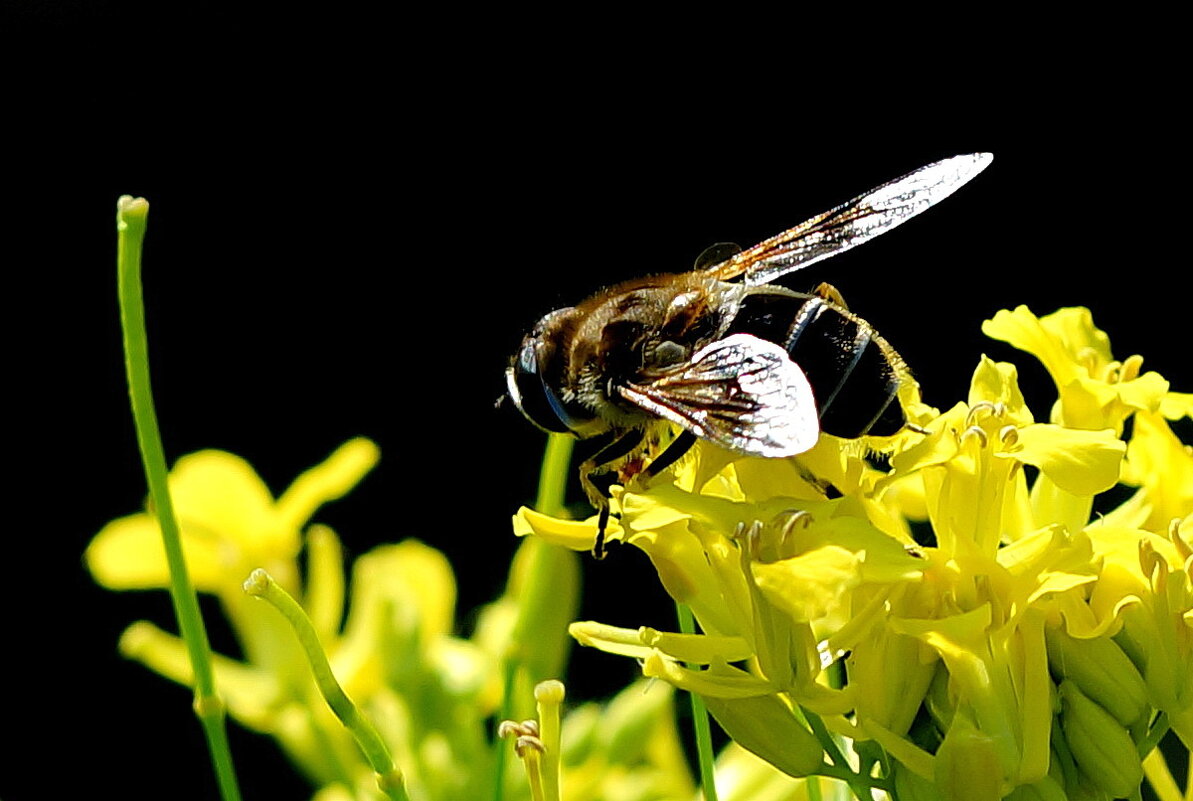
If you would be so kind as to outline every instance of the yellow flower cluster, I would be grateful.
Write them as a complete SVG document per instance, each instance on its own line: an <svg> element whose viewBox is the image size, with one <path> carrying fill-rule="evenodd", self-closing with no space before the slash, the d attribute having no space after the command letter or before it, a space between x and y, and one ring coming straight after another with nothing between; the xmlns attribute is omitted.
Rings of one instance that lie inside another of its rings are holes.
<svg viewBox="0 0 1193 801"><path fill-rule="evenodd" d="M338 683L371 722L393 756L411 798L421 801L491 798L520 801L532 798L526 777L514 769L514 748L495 739L498 715L523 718L533 713L532 686L540 680L562 674L579 590L577 556L535 541L524 542L512 564L506 593L480 611L471 638L456 635L455 582L449 562L439 551L414 540L381 546L357 559L347 583L338 535L324 525L304 526L319 506L348 492L374 465L380 456L374 443L357 438L302 475L276 500L248 462L227 452L204 451L181 458L168 476L187 563L197 590L217 596L241 643L242 659L215 655L216 684L234 721L273 738L312 784L316 801L378 801L384 797L371 766L318 691L294 631L276 609L244 593L244 582L255 569L263 567L308 615ZM671 688L636 684L606 704L577 704L563 719L553 744L571 798L652 801L689 797L694 792L676 728ZM95 536L85 555L95 581L113 590L149 590L167 587L168 576L157 518L144 512L112 521ZM170 679L190 686L192 675L183 640L143 620L131 625L121 638L120 651ZM735 754L737 773L751 777L774 772L743 760ZM305 541L306 575L297 562Z"/></svg>
<svg viewBox="0 0 1193 801"><path fill-rule="evenodd" d="M847 740L863 758L861 773L903 797L959 799L1123 797L1136 791L1144 774L1142 759L1169 725L1187 748L1193 744L1193 451L1174 436L1167 421L1193 416L1193 395L1174 393L1158 373L1140 373L1140 357L1114 362L1107 340L1085 309L1064 309L1042 319L1023 306L986 321L983 332L1037 356L1055 380L1059 397L1046 422L1037 422L1021 396L1014 366L983 358L973 375L968 398L942 414L920 406L908 412L927 434L907 431L881 444L823 437L798 470L790 461L735 457L706 443L650 487L629 486L617 496L622 517L610 536L641 549L651 559L667 592L694 611L704 633L689 635L577 622L570 631L581 643L638 659L644 673L701 695L733 740L794 777L826 772L825 741ZM514 529L580 550L592 547L592 524L559 520L522 509ZM1095 497L1120 483L1137 489L1118 508L1093 514ZM802 479L808 470L841 490L843 497L827 500ZM889 454L889 470L878 470L868 458L867 444Z"/></svg>

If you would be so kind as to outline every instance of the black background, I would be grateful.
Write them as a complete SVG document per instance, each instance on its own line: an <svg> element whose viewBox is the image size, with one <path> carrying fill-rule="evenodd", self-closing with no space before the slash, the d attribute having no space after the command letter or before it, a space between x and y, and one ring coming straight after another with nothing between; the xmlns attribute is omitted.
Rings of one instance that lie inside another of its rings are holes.
<svg viewBox="0 0 1193 801"><path fill-rule="evenodd" d="M1064 305L1089 305L1121 357L1138 352L1182 390L1193 387L1187 356L1189 260L1185 251L1187 136L1174 114L1187 92L1156 59L1121 62L1113 53L1136 34L1113 30L1117 44L1066 27L980 46L961 33L869 44L764 20L729 24L705 18L683 32L660 20L527 19L256 19L214 8L166 18L134 5L80 3L22 7L0 30L6 55L5 273L9 480L3 591L7 746L0 759L0 796L7 800L113 790L128 798L211 798L216 794L187 692L118 657L114 643L127 622L143 616L171 626L166 593L113 594L91 584L79 556L105 522L140 508L145 490L127 406L114 287L114 201L125 192L151 200L145 272L153 377L168 457L216 446L247 457L276 492L352 435L378 441L384 460L353 495L319 512L357 556L376 544L416 536L447 552L459 576L462 632L470 610L499 594L514 541L508 515L532 497L543 437L507 407L494 409L509 355L538 316L613 281L649 272L684 270L708 243L729 240L749 245L890 178L953 153L993 150L994 166L947 202L882 239L795 276L796 289L827 279L905 355L931 403L945 408L963 396L979 353L1016 360L1037 414L1045 415L1052 389L1032 359L981 337L980 320L1023 302L1042 314ZM605 564L585 563L585 618L670 627L670 611L640 554L616 549ZM232 728L246 799L303 798L308 793L266 741ZM569 681L576 696L609 693L637 672L630 661L576 652Z"/></svg>

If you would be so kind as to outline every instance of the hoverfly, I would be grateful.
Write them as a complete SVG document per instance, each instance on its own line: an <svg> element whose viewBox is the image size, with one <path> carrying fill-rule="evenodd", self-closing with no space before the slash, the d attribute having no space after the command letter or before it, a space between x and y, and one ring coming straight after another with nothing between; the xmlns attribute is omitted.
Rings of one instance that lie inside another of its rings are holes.
<svg viewBox="0 0 1193 801"><path fill-rule="evenodd" d="M645 467L635 464L646 479L669 467L700 438L741 454L790 458L814 447L822 430L843 438L895 434L906 422L896 394L910 374L898 354L870 325L847 309L836 290L824 283L809 295L771 284L781 276L850 249L888 231L949 196L991 163L992 154L975 152L935 162L889 182L743 251L731 245L713 245L698 259L695 271L634 279L600 291L580 304L547 313L524 339L506 372L508 394L524 416L541 429L581 438L608 435L611 439L581 466L581 484L600 514L594 555L601 558L610 505L608 486L598 487L595 477L645 449L647 431L659 418L674 424L682 431Z"/></svg>

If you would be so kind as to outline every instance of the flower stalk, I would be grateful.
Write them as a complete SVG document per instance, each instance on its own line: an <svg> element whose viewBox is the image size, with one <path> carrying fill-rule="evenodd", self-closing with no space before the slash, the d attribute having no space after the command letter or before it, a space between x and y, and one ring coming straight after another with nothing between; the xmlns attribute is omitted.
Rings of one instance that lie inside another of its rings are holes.
<svg viewBox="0 0 1193 801"><path fill-rule="evenodd" d="M224 704L216 689L209 642L182 548L180 533L167 483L167 468L153 399L148 359L148 348L141 276L141 259L149 205L145 199L122 196L117 203L118 252L117 257L118 291L127 377L137 439L146 476L152 507L156 511L170 576L169 589L180 632L186 644L194 677L194 708L206 737L221 796L226 801L239 801L240 794L226 730Z"/></svg>
<svg viewBox="0 0 1193 801"><path fill-rule="evenodd" d="M564 514L567 477L575 440L570 436L554 434L549 436L541 465L535 508L545 514L560 516Z"/></svg>
<svg viewBox="0 0 1193 801"><path fill-rule="evenodd" d="M292 628L307 658L318 689L335 715L352 734L377 775L378 786L392 801L409 801L401 772L394 764L386 744L369 721L344 691L336 679L310 619L296 601L278 585L265 570L256 569L246 581L244 587L246 593L267 602L283 615Z"/></svg>
<svg viewBox="0 0 1193 801"><path fill-rule="evenodd" d="M692 715L692 722L697 748L697 759L702 791L705 801L717 801L713 762L714 758L707 709L699 693L689 693ZM676 603L680 632L689 635L695 634L695 621L690 609L686 604Z"/></svg>

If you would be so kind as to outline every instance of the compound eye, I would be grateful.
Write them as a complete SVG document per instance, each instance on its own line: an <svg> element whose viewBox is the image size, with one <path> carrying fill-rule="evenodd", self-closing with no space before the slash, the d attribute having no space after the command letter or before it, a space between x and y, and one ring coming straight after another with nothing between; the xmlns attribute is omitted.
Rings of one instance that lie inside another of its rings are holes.
<svg viewBox="0 0 1193 801"><path fill-rule="evenodd" d="M567 423L563 408L555 394L545 382L540 371L538 350L541 341L534 337L527 337L507 372L507 386L510 396L517 407L530 422L546 431L556 433L574 433Z"/></svg>

